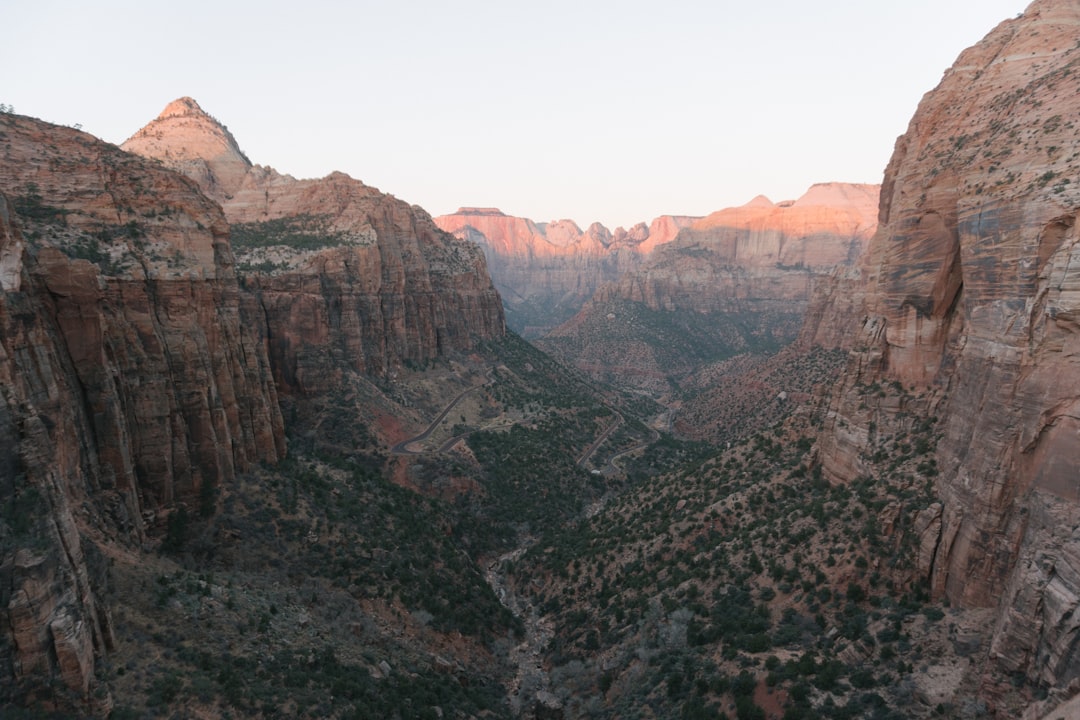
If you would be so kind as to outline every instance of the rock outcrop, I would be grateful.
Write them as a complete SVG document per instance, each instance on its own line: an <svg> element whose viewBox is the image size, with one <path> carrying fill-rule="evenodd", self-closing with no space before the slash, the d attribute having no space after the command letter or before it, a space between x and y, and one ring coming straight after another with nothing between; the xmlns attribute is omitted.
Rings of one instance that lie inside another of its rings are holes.
<svg viewBox="0 0 1080 720"><path fill-rule="evenodd" d="M874 231L879 186L832 183L816 185L796 201L775 204L760 196L744 206L718 211L683 228L674 240L656 249L641 266L599 289L578 315L549 333L540 343L558 356L601 379L632 385L662 394L673 377L691 372L702 364L757 350L775 351L796 338L817 282L856 262Z"/></svg>
<svg viewBox="0 0 1080 720"><path fill-rule="evenodd" d="M423 364L448 352L472 350L476 341L501 336L505 331L503 311L479 248L441 231L426 212L338 172L318 180L298 180L265 167L250 164L229 132L188 97L172 102L161 115L123 144L124 149L159 161L193 179L205 193L220 203L232 228L232 244L247 296L245 307L254 322L265 323L270 354L279 388L313 395L333 388L346 370L382 376L406 363Z"/></svg>
<svg viewBox="0 0 1080 720"><path fill-rule="evenodd" d="M1080 6L1066 0L1036 0L1021 17L1003 22L978 44L962 53L935 90L925 95L905 135L898 140L882 188L879 231L871 244L865 271L865 297L856 312L863 324L855 340L847 384L837 397L821 456L825 469L835 480L846 481L866 471L867 436L874 418L861 401L859 389L875 382L894 383L919 402L894 409L940 416L937 450L939 508L919 515L919 559L934 593L962 606L998 607L1000 611L991 652L997 669L1051 688L1063 688L1080 678L1080 647L1075 642L1080 600L1080 501L1076 470L1080 457L1080 343L1080 278L1076 271L1080 248L1075 216L1080 203L1080 138L1076 126L1080 102Z"/></svg>
<svg viewBox="0 0 1080 720"><path fill-rule="evenodd" d="M476 243L484 250L493 280L503 299L511 326L526 337L538 337L577 312L599 287L640 266L646 256L658 247L669 242L696 218L685 216L663 216L656 218L648 225L640 223L627 230L620 227L613 232L599 223L593 223L584 232L570 219L538 224L528 219L509 216L494 208L462 208L453 214L436 217L435 221L443 230Z"/></svg>
<svg viewBox="0 0 1080 720"><path fill-rule="evenodd" d="M98 657L115 642L102 590L107 581L104 553L138 553L157 544L169 519L213 510L216 490L256 463L277 461L286 455L281 395L315 398L340 390L345 374L385 375L404 363L421 363L504 333L502 309L478 248L440 231L424 212L341 174L303 182L248 163L228 132L187 98L173 103L133 146L161 162L149 161L74 130L0 113L0 289L0 652L0 701L22 700L78 715L107 713L110 698L97 679ZM235 258L229 232L238 240Z"/></svg>
<svg viewBox="0 0 1080 720"><path fill-rule="evenodd" d="M98 543L138 549L165 514L213 499L213 489L255 463L278 460L285 454L284 431L262 328L242 322L240 296L223 212L187 179L77 131L3 113L0 117L4 162L0 164L0 501L0 690L5 698L28 696L66 711L104 712L109 699L95 692L95 655L113 642L108 611L99 600L104 573Z"/></svg>

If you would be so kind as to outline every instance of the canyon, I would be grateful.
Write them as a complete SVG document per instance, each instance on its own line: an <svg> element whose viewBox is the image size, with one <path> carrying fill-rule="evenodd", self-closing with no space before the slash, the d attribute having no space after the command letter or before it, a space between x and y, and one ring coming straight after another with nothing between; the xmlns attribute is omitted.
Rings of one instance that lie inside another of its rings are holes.
<svg viewBox="0 0 1080 720"><path fill-rule="evenodd" d="M435 217L435 222L441 229L479 245L484 251L493 280L505 304L510 326L528 340L539 337L577 312L602 284L615 281L625 273L640 266L652 251L673 239L696 219L688 216L660 216L647 225L641 222L628 230L620 227L613 232L596 222L583 231L571 220L562 220L546 223L506 215L494 208L460 208L457 213Z"/></svg>
<svg viewBox="0 0 1080 720"><path fill-rule="evenodd" d="M627 230L516 218L484 207L437 218L342 173L302 180L250 162L226 127L183 97L118 148L76 130L0 111L0 711L101 717L188 716L657 717L1048 718L1080 688L1080 535L1078 354L1080 157L1080 6L1065 0L1038 0L966 51L921 101L878 186L823 182L792 202L758 199L699 218L664 216Z"/></svg>
<svg viewBox="0 0 1080 720"><path fill-rule="evenodd" d="M743 206L725 209L693 222L642 261L641 266L600 287L575 316L536 341L540 347L600 380L651 392L658 397L669 397L689 375L703 367L740 355L774 353L796 339L817 286L831 275L849 269L857 262L877 227L878 186L836 183L814 185L797 200L774 203L760 196Z"/></svg>

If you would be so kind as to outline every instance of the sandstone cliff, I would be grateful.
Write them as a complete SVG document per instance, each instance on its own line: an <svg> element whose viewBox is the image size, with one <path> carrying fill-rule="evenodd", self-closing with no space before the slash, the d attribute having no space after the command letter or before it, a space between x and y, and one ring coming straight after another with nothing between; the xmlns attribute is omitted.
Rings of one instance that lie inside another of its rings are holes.
<svg viewBox="0 0 1080 720"><path fill-rule="evenodd" d="M222 211L184 178L77 131L7 114L0 116L0 287L0 508L0 694L7 698L29 696L61 709L102 712L109 698L95 693L95 655L112 643L109 614L99 599L104 571L98 543L137 549L146 539L146 530L169 512L213 501L213 489L252 464L284 457L284 431L261 328L241 322L241 305Z"/></svg>
<svg viewBox="0 0 1080 720"><path fill-rule="evenodd" d="M471 350L476 340L502 336L504 329L503 311L479 248L441 231L425 212L338 172L317 180L300 180L248 162L227 130L188 97L172 102L157 118L122 145L124 149L154 159L191 177L209 196L220 202L232 229L232 244L246 292L245 308L254 321L266 324L272 364L280 389L311 394L334 388L344 370L383 375L406 363L425 363L448 352Z"/></svg>
<svg viewBox="0 0 1080 720"><path fill-rule="evenodd" d="M1065 0L1037 0L1019 18L1003 22L982 41L962 54L935 89L924 97L906 133L898 141L882 187L879 230L868 251L863 299L852 308L861 321L846 385L838 395L822 449L824 468L836 480L849 480L866 471L874 431L910 412L940 417L937 490L941 502L918 516L922 568L935 594L965 606L998 607L999 615L991 653L997 668L1050 688L1064 688L1080 678L1080 651L1075 641L1080 603L1080 500L1075 474L1080 455L1078 324L1080 281L1077 277L1080 138L1076 128L1080 99L1080 5ZM866 406L863 388L879 381L893 383L907 397L890 408ZM851 307L850 296L837 301Z"/></svg>
<svg viewBox="0 0 1080 720"><path fill-rule="evenodd" d="M443 230L476 243L484 250L493 280L506 305L511 326L527 337L537 337L574 314L597 288L640 266L650 252L671 240L695 219L683 216L660 216L647 225L642 222L628 230L619 227L613 232L596 222L583 231L573 221L565 220L539 224L528 219L509 216L494 208L461 208L454 214L436 217L435 221Z"/></svg>
<svg viewBox="0 0 1080 720"><path fill-rule="evenodd" d="M856 262L876 227L877 186L830 183L812 186L799 200L775 204L760 196L744 206L718 211L683 228L674 240L656 249L639 269L624 273L618 280L601 287L578 315L550 332L541 344L567 361L603 379L663 393L674 377L691 372L701 365L747 351L774 351L796 338L817 281Z"/></svg>

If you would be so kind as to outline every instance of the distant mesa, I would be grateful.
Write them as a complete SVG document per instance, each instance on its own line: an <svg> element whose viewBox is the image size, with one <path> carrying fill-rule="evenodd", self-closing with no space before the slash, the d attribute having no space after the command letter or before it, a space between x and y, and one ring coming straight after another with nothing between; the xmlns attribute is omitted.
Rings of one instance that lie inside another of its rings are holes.
<svg viewBox="0 0 1080 720"><path fill-rule="evenodd" d="M678 232L699 218L684 216L661 216L648 224L640 223L627 230L620 227L613 232L595 221L584 231L572 220L537 222L527 218L510 216L495 208L462 207L455 213L434 218L437 225L445 231L478 244L486 255L488 268L505 304L508 325L528 338L535 338L574 315L598 287L639 266L643 259L656 248L673 240Z"/></svg>
<svg viewBox="0 0 1080 720"><path fill-rule="evenodd" d="M455 214L459 215L482 216L486 216L507 217L501 210L495 208L466 207L460 207Z"/></svg>

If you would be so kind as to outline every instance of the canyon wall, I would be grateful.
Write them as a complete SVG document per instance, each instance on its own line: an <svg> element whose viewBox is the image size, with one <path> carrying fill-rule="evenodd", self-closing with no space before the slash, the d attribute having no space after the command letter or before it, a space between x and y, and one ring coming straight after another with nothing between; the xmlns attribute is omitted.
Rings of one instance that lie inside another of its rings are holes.
<svg viewBox="0 0 1080 720"><path fill-rule="evenodd" d="M167 514L213 500L213 489L253 464L285 456L284 431L262 328L241 321L241 304L224 215L190 181L82 133L9 114L0 115L0 285L0 442L6 447L0 465L0 576L0 653L2 694L6 697L30 696L60 709L103 712L109 699L95 692L95 656L112 642L107 608L99 601L105 567L99 546L138 549Z"/></svg>
<svg viewBox="0 0 1080 720"><path fill-rule="evenodd" d="M814 185L797 201L775 203L761 196L743 206L719 211L683 227L674 240L657 248L638 268L601 287L579 313L538 341L544 348L595 377L660 394L666 392L674 378L694 371L703 365L746 352L775 351L797 338L817 283L856 262L875 230L879 186L836 183Z"/></svg>
<svg viewBox="0 0 1080 720"><path fill-rule="evenodd" d="M1021 17L1003 22L982 41L962 54L938 86L922 100L886 171L880 206L880 229L870 245L858 300L847 291L818 313L822 328L840 307L862 325L847 344L853 351L846 384L836 396L821 451L825 471L836 480L847 481L865 472L874 426L910 412L940 417L936 485L940 503L922 512L915 526L922 532L920 562L934 594L963 606L1000 608L990 656L997 669L1058 690L1080 680L1080 648L1075 641L1080 597L1080 489L1075 472L1080 455L1080 278L1077 274L1080 246L1075 216L1080 202L1080 134L1076 126L1080 101L1080 5L1062 0L1038 0ZM883 415L868 409L861 389L875 382L894 383L908 398Z"/></svg>
<svg viewBox="0 0 1080 720"><path fill-rule="evenodd" d="M435 221L443 230L476 243L484 250L493 280L504 301L511 326L528 338L539 337L577 312L599 287L640 266L654 249L674 239L680 230L688 226L695 218L684 216L660 216L647 225L642 222L627 230L620 227L613 232L596 222L583 231L571 220L542 223L506 215L495 208L460 208L457 213L436 217Z"/></svg>
<svg viewBox="0 0 1080 720"><path fill-rule="evenodd" d="M426 213L341 174L304 182L249 164L225 129L186 98L171 105L163 116L184 126L174 135L159 125L148 136L163 155L150 161L77 131L4 112L0 123L0 449L0 701L25 702L75 715L108 713L111 700L99 678L99 657L114 643L105 591L109 559L131 560L156 547L169 526L189 515L214 513L217 490L257 463L277 462L287 454L281 401L287 396L317 402L339 392L348 373L388 376L405 363L421 364L505 333L502 309L479 248L440 231Z"/></svg>
<svg viewBox="0 0 1080 720"><path fill-rule="evenodd" d="M336 386L346 370L384 376L405 363L423 364L449 352L472 350L476 341L500 336L506 331L502 308L479 247L441 231L426 212L338 172L316 180L301 180L249 162L229 132L189 98L180 98L122 145L125 150L148 157L189 176L205 193L220 203L232 228L232 245L253 321L265 323L271 360L280 389L315 395Z"/></svg>

